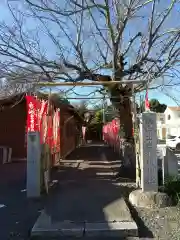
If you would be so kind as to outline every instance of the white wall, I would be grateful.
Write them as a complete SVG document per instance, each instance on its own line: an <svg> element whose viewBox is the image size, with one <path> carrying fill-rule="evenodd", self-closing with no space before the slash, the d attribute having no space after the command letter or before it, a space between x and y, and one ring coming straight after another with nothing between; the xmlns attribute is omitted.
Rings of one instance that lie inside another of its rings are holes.
<svg viewBox="0 0 180 240"><path fill-rule="evenodd" d="M164 127L161 125L165 124L165 114L163 113L156 113L156 118L157 116L156 120L157 118L157 135L158 139L164 139L166 134L164 131Z"/></svg>
<svg viewBox="0 0 180 240"><path fill-rule="evenodd" d="M158 113L156 114L157 116L157 124L165 124L165 117L166 117L164 113Z"/></svg>
<svg viewBox="0 0 180 240"><path fill-rule="evenodd" d="M179 123L180 125L180 110L178 111L172 111L171 109L167 108L165 112L166 123L169 124L174 124L172 123L177 124ZM168 119L168 117L170 114L170 119Z"/></svg>
<svg viewBox="0 0 180 240"><path fill-rule="evenodd" d="M173 111L167 107L167 108L165 112L165 123L168 125L172 125L171 127L167 127L167 130L168 134L173 135L180 135L180 126L176 126L178 125L180 125L180 110L178 111ZM170 116L170 119L167 117ZM174 124L175 126L173 126Z"/></svg>

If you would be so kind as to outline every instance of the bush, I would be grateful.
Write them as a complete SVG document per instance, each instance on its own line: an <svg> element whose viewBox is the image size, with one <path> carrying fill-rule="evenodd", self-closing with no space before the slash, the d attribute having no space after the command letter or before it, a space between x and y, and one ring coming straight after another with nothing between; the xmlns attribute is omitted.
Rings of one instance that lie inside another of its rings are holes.
<svg viewBox="0 0 180 240"><path fill-rule="evenodd" d="M174 202L175 203L180 203L180 176L170 176L165 179L164 190L164 192L168 194L172 199Z"/></svg>

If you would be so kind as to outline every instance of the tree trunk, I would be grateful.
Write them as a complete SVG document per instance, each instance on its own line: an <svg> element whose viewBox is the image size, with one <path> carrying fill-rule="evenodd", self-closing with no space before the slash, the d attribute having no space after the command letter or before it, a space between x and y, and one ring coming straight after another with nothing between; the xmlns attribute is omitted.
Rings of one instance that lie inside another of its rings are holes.
<svg viewBox="0 0 180 240"><path fill-rule="evenodd" d="M135 155L135 148L133 134L133 130L132 111L132 107L130 98L132 94L132 87L127 85L126 87L116 85L110 88L109 86L109 91L111 95L111 100L115 108L119 110L120 124L120 136L122 140L121 148L124 166L130 167L134 167L131 169L135 169L136 160Z"/></svg>
<svg viewBox="0 0 180 240"><path fill-rule="evenodd" d="M123 164L124 166L129 168L129 166L134 173L133 176L135 173L136 160L135 153L135 144L133 134L133 130L132 111L131 102L130 97L125 97L124 96L122 104L121 102L119 107L120 115L120 128L123 134L122 139L122 150Z"/></svg>
<svg viewBox="0 0 180 240"><path fill-rule="evenodd" d="M120 127L122 130L122 131L124 134L123 139L124 137L125 141L130 142L132 143L133 139L133 129L132 112L131 101L129 97L125 97L124 96L122 104L121 102L119 107L120 115Z"/></svg>

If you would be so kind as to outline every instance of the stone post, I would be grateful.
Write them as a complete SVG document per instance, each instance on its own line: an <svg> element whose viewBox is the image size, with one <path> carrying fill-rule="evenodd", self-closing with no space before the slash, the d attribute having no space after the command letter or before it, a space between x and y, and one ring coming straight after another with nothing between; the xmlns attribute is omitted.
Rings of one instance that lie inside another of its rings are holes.
<svg viewBox="0 0 180 240"><path fill-rule="evenodd" d="M163 183L165 183L165 178L169 176L173 177L177 177L178 175L178 161L177 157L171 149L168 148L170 147L166 147L166 150L164 155L162 167L163 175Z"/></svg>
<svg viewBox="0 0 180 240"><path fill-rule="evenodd" d="M27 135L27 197L40 197L41 191L41 165L40 161L41 157L41 151L40 136L39 132L29 132Z"/></svg>
<svg viewBox="0 0 180 240"><path fill-rule="evenodd" d="M140 140L141 138L140 146L141 152L140 150L141 156L141 188L143 189L138 189L130 193L129 198L130 203L134 206L144 208L162 208L166 207L171 206L172 202L170 197L166 193L158 192L158 173L157 150L157 130L156 117L156 113L150 112L142 113L142 117L140 123L140 135L141 133Z"/></svg>
<svg viewBox="0 0 180 240"><path fill-rule="evenodd" d="M144 112L142 114L140 126L141 150L141 187L143 192L146 191L154 191L154 192L158 191L158 174L157 153L157 128L156 117L156 113L150 112Z"/></svg>

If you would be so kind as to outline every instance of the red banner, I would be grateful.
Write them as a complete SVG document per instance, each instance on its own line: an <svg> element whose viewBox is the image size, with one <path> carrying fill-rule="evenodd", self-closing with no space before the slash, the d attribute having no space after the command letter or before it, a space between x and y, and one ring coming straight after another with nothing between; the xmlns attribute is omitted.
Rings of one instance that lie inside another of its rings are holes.
<svg viewBox="0 0 180 240"><path fill-rule="evenodd" d="M42 100L40 103L39 119L39 129L41 132L41 125L44 114L48 113L47 112L47 108L48 104L47 101Z"/></svg>
<svg viewBox="0 0 180 240"><path fill-rule="evenodd" d="M47 114L48 106L48 102L43 100L41 101L32 96L26 96L27 110L27 132L33 131L39 131L40 133L40 138L41 144L46 143L48 144L51 150L51 153L55 153L60 151L60 109L56 109L52 114L48 116Z"/></svg>
<svg viewBox="0 0 180 240"><path fill-rule="evenodd" d="M27 131L30 132L38 131L39 130L38 127L38 118L37 109L38 111L37 106L37 100L32 96L26 96L27 108Z"/></svg>
<svg viewBox="0 0 180 240"><path fill-rule="evenodd" d="M56 150L58 152L60 152L60 109L57 109L57 135Z"/></svg>
<svg viewBox="0 0 180 240"><path fill-rule="evenodd" d="M146 91L145 100L145 110L148 111L150 110L150 105L148 97L148 91Z"/></svg>
<svg viewBox="0 0 180 240"><path fill-rule="evenodd" d="M53 146L53 117L50 115L48 115L47 118L47 135L46 142L49 146L49 147L51 150L52 152L53 148L52 150Z"/></svg>
<svg viewBox="0 0 180 240"><path fill-rule="evenodd" d="M103 126L103 133L104 139L107 143L116 148L117 147L118 149L118 146L120 143L119 131L120 127L120 123L119 119L113 119L112 121Z"/></svg>
<svg viewBox="0 0 180 240"><path fill-rule="evenodd" d="M46 125L45 127L46 121L45 123L46 119L47 109L48 105L47 101L43 101L45 100L41 101L40 109L39 114L39 127L40 135L41 143L44 143L45 141L45 136L46 138L45 133L46 135L45 129Z"/></svg>
<svg viewBox="0 0 180 240"><path fill-rule="evenodd" d="M112 120L112 127L113 135L116 135L117 133L117 128L116 119Z"/></svg>
<svg viewBox="0 0 180 240"><path fill-rule="evenodd" d="M54 152L58 152L59 151L58 148L59 150L58 146L59 142L58 140L59 134L58 135L59 129L59 118L60 120L59 115L60 117L59 113L59 109L58 108L54 114L53 119L53 146Z"/></svg>

